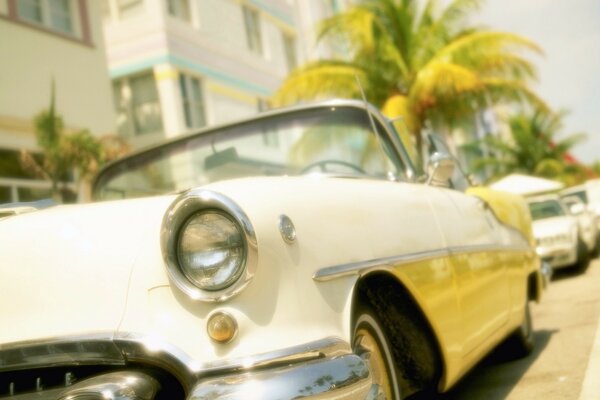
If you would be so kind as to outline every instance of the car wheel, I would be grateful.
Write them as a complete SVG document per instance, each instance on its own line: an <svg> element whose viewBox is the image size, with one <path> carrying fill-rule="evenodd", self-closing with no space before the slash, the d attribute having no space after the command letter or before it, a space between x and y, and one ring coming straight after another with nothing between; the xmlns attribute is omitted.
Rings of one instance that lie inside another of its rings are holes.
<svg viewBox="0 0 600 400"><path fill-rule="evenodd" d="M353 332L353 346L354 352L367 362L374 386L371 389L377 393L371 393L370 398L379 399L398 400L402 399L399 387L398 380L399 375L396 366L390 344L384 331L384 327L375 313L369 307L362 307L357 316Z"/></svg>
<svg viewBox="0 0 600 400"><path fill-rule="evenodd" d="M534 332L530 309L529 302L527 299L525 309L525 314L521 324L508 340L507 343L511 351L513 358L521 358L530 354L534 347Z"/></svg>
<svg viewBox="0 0 600 400"><path fill-rule="evenodd" d="M583 271L588 267L590 259L590 253L586 245L581 238L578 238L577 247L577 261L574 267L579 269Z"/></svg>
<svg viewBox="0 0 600 400"><path fill-rule="evenodd" d="M597 233L597 234L594 248L591 254L592 257L598 257L600 254L600 232Z"/></svg>

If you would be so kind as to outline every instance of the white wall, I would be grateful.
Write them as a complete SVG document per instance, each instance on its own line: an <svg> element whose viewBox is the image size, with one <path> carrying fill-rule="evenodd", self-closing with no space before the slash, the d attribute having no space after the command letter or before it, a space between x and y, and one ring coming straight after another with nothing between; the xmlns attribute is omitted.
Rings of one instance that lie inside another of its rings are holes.
<svg viewBox="0 0 600 400"><path fill-rule="evenodd" d="M214 92L208 90L206 94L210 105L209 107L211 116L211 124L220 124L250 116L257 113L257 106L246 102Z"/></svg>
<svg viewBox="0 0 600 400"><path fill-rule="evenodd" d="M95 134L115 133L115 117L112 104L112 94L106 64L99 15L99 2L92 1L88 3L91 22L92 46L0 18L0 53L2 57L0 64L0 128L4 131L15 131L10 126L18 123L26 130L26 126L33 116L49 106L50 100L51 83L54 79L56 94L56 107L68 126L77 129L86 128Z"/></svg>

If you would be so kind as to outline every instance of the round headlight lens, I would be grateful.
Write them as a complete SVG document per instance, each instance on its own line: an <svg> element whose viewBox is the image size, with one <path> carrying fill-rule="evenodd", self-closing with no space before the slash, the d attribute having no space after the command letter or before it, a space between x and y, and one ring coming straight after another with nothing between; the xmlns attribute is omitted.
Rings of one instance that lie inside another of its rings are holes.
<svg viewBox="0 0 600 400"><path fill-rule="evenodd" d="M180 233L177 249L179 263L182 271L189 280L200 289L214 291L223 289L235 283L243 272L246 255L246 249L243 235L237 223L227 215L214 211L206 211L192 215L184 225Z"/></svg>

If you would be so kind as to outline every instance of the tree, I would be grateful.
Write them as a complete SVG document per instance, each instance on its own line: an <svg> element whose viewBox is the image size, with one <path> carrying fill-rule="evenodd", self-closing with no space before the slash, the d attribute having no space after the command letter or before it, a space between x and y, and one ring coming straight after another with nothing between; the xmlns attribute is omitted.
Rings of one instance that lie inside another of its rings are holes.
<svg viewBox="0 0 600 400"><path fill-rule="evenodd" d="M600 177L600 160L596 161L591 165L591 168L596 177Z"/></svg>
<svg viewBox="0 0 600 400"><path fill-rule="evenodd" d="M384 113L391 117L403 116L408 129L416 138L418 147L421 148L421 130L428 125L450 124L496 102L526 100L544 108L544 104L528 87L528 82L536 77L534 67L521 53L541 53L540 48L532 42L515 34L491 31L468 25L467 18L480 7L481 0L453 0L446 8L440 9L436 0L428 0L422 10L418 7L419 2L415 0L363 0L342 13L325 20L319 27L319 40L330 40L339 48L347 48L347 57L311 62L291 73L274 96L273 103L279 105L333 96L359 98L360 94L355 79L359 78L363 85L369 102L383 109Z"/></svg>
<svg viewBox="0 0 600 400"><path fill-rule="evenodd" d="M475 164L475 170L481 170L486 169L493 179L512 173L520 173L559 180L569 185L578 183L586 179L588 172L587 168L577 162L570 156L569 151L577 144L584 140L587 135L580 133L576 134L562 135L564 112L555 113L545 110L537 110L531 113L521 113L510 118L509 122L511 135L509 139L491 135L479 141L466 146L472 150L480 149L484 145L492 156L479 159Z"/></svg>
<svg viewBox="0 0 600 400"><path fill-rule="evenodd" d="M114 134L98 139L87 130L82 130L68 134L64 132L64 123L62 118L56 111L55 102L54 83L52 83L50 107L35 116L33 121L38 145L43 151L43 157L37 157L25 150L21 150L21 162L24 168L29 171L35 176L50 181L53 199L60 202L74 202L78 196L71 188L69 183L75 180L78 189L88 186L91 178L102 164L127 152L129 148L121 139L113 138Z"/></svg>

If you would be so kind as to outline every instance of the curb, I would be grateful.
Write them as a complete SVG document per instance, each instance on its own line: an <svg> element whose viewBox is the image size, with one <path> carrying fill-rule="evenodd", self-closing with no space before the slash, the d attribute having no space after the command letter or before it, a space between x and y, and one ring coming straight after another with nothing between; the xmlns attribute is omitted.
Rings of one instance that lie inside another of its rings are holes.
<svg viewBox="0 0 600 400"><path fill-rule="evenodd" d="M599 318L593 344L591 349L587 367L579 398L579 400L596 400L600 399L600 322L600 318Z"/></svg>

